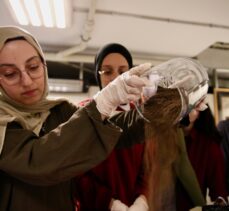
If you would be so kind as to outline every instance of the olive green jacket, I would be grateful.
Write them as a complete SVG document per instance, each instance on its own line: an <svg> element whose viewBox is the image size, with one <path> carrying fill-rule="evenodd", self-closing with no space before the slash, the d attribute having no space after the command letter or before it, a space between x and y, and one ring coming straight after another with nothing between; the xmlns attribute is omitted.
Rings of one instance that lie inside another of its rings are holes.
<svg viewBox="0 0 229 211"><path fill-rule="evenodd" d="M125 145L134 144L132 143L118 143L119 138L123 130L110 121L105 122L101 120L101 116L96 108L94 100L84 107L79 109L68 103L63 103L53 108L49 116L43 126L40 136L36 136L33 132L23 129L18 123L14 122L10 123L7 128L3 150L0 159L0 211L74 211L72 196L73 192L72 178L94 167L105 159L116 145L121 147ZM132 124L128 124L128 118L133 119L133 114L117 118L117 125L127 129Z"/></svg>

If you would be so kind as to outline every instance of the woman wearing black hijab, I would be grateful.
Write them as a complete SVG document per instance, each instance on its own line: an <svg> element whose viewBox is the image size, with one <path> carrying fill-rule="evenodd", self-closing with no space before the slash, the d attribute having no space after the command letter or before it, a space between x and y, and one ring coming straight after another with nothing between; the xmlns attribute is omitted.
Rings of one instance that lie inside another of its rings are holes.
<svg viewBox="0 0 229 211"><path fill-rule="evenodd" d="M114 210L123 211L128 209L132 210L145 211L149 209L144 195L144 186L142 166L142 161L144 148L144 144L137 144L132 147L113 150L109 157L102 163L82 176L77 181L78 200L82 211L89 211L94 210L103 211ZM123 45L116 43L112 43L106 45L99 50L95 58L95 71L97 82L101 90L119 75L129 70L133 65L131 53ZM120 105L115 112L119 112L130 109L134 106L127 104L129 105ZM121 138L122 139L131 139L136 138L129 135Z"/></svg>
<svg viewBox="0 0 229 211"><path fill-rule="evenodd" d="M113 79L117 77L116 73L117 74L120 74L128 70L133 67L133 63L131 54L130 53L123 45L116 43L112 43L106 45L99 50L95 58L95 62L94 62L96 78L98 84L101 90L104 86L108 84L103 81L104 77L105 79L107 75L113 75ZM109 58L113 60L112 64L110 60L109 60L107 66L106 64L106 60L109 59ZM115 72L115 66L119 68Z"/></svg>

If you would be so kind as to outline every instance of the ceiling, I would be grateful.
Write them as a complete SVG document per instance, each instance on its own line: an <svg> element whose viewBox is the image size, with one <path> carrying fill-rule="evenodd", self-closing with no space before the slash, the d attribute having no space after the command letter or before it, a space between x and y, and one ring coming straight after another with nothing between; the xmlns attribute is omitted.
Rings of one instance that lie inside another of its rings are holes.
<svg viewBox="0 0 229 211"><path fill-rule="evenodd" d="M72 12L71 16L72 23L70 27L66 29L53 29L49 28L23 27L31 32L38 39L46 53L47 59L54 60L93 63L94 56L98 48L109 42L116 42L121 43L127 47L133 55L135 64L147 61L157 64L170 58L180 56L196 57L207 66L214 68L229 69L229 53L228 48L211 48L217 43L221 43L221 46L227 46L229 42L229 0L223 0L141 0L72 0ZM0 2L0 25L17 25L8 8L5 0Z"/></svg>

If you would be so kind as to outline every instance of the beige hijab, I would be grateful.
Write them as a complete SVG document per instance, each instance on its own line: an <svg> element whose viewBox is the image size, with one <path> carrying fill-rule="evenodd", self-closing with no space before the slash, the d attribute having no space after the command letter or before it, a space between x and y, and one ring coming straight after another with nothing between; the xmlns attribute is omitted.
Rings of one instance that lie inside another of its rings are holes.
<svg viewBox="0 0 229 211"><path fill-rule="evenodd" d="M64 101L63 99L55 100L47 100L48 90L48 78L47 69L45 65L45 89L42 97L40 101L32 106L25 105L17 102L10 98L4 90L0 86L0 147L0 155L2 150L4 142L6 129L8 123L13 121L17 121L24 128L33 131L37 135L39 134L42 126L44 122L48 116L50 112L49 110L56 105ZM9 39L19 38L23 38L35 48L42 59L45 64L44 56L40 46L36 39L32 35L26 31L18 27L12 26L6 26L4 27L0 27L0 51Z"/></svg>

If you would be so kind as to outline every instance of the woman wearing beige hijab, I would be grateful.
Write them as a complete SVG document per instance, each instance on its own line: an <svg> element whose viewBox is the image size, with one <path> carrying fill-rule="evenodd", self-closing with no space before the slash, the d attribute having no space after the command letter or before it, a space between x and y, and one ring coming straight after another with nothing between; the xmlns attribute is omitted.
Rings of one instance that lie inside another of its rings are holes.
<svg viewBox="0 0 229 211"><path fill-rule="evenodd" d="M9 27L0 27L0 150L0 211L73 211L74 207L72 199L72 182L71 178L90 169L106 158L116 144L121 145L118 140L122 130L117 126L106 119L119 104L139 99L143 86L148 82L139 77L149 68L150 64L142 65L132 69L125 75L120 76L110 85L97 94L91 102L79 109L65 100L58 100L52 101L47 99L48 92L46 63L41 49L35 38L25 30L10 25ZM119 126L123 126L124 118L119 117ZM125 117L125 121L128 122L128 113ZM128 145L133 143L124 143Z"/></svg>

